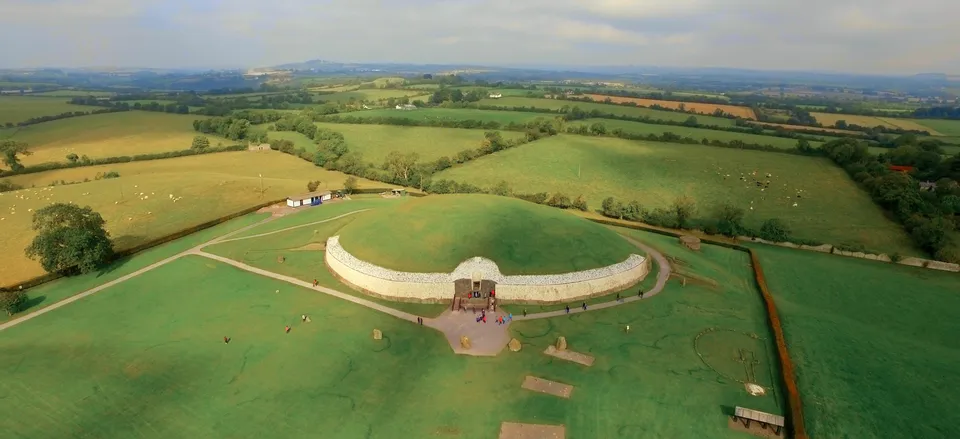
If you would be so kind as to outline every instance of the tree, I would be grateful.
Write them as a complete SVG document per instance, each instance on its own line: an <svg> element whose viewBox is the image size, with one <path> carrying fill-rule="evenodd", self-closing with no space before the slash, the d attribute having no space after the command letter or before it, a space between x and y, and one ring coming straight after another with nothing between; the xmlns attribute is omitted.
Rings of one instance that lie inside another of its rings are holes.
<svg viewBox="0 0 960 439"><path fill-rule="evenodd" d="M685 196L681 196L676 199L671 207L671 211L675 214L677 227L682 229L687 227L689 225L689 221L697 212L697 208L695 202L692 198Z"/></svg>
<svg viewBox="0 0 960 439"><path fill-rule="evenodd" d="M764 222L761 227L759 232L760 238L768 241L777 242L784 242L789 241L790 230L789 230L788 226L779 219L775 218L771 218Z"/></svg>
<svg viewBox="0 0 960 439"><path fill-rule="evenodd" d="M19 162L18 155L30 155L29 147L27 143L10 140L5 140L0 143L0 154L4 163L14 171L19 171L23 169L23 165Z"/></svg>
<svg viewBox="0 0 960 439"><path fill-rule="evenodd" d="M552 195L546 203L548 206L564 209L570 208L572 205L570 198L564 194L557 192Z"/></svg>
<svg viewBox="0 0 960 439"><path fill-rule="evenodd" d="M321 183L321 181L317 180L315 181L311 181L307 183L307 188L308 192L315 192Z"/></svg>
<svg viewBox="0 0 960 439"><path fill-rule="evenodd" d="M745 213L743 209L734 206L730 204L723 204L718 208L717 217L717 230L722 234L726 236L737 236L743 231L743 227L742 223Z"/></svg>
<svg viewBox="0 0 960 439"><path fill-rule="evenodd" d="M344 192L348 194L353 193L357 189L358 183L357 179L353 176L348 176L344 183Z"/></svg>
<svg viewBox="0 0 960 439"><path fill-rule="evenodd" d="M509 196L512 192L509 183L503 180L501 180L491 191L492 194L500 196Z"/></svg>
<svg viewBox="0 0 960 439"><path fill-rule="evenodd" d="M572 203L572 207L576 209L584 212L588 211L588 206L586 201L583 197L583 195L579 195Z"/></svg>
<svg viewBox="0 0 960 439"><path fill-rule="evenodd" d="M699 124L697 118L694 116L689 116L683 123L684 126L693 127L697 127Z"/></svg>
<svg viewBox="0 0 960 439"><path fill-rule="evenodd" d="M834 126L838 129L847 129L848 127L848 125L846 121L844 120L837 120Z"/></svg>
<svg viewBox="0 0 960 439"><path fill-rule="evenodd" d="M77 154L73 153L66 155L66 159L72 164L76 163L79 161L79 157Z"/></svg>
<svg viewBox="0 0 960 439"><path fill-rule="evenodd" d="M618 202L614 197L608 197L602 201L601 207L602 213L605 216L613 218L622 219L623 215L623 207L622 203Z"/></svg>
<svg viewBox="0 0 960 439"><path fill-rule="evenodd" d="M404 154L397 151L391 151L387 156L384 163L383 168L393 172L395 178L399 180L402 184L408 182L411 170L413 169L419 159L419 154L415 152Z"/></svg>
<svg viewBox="0 0 960 439"><path fill-rule="evenodd" d="M88 207L81 207L71 204L55 203L36 211L33 216L32 227L38 234L24 252L29 258L38 260L47 272L70 274L75 272L84 273L94 271L108 262L113 253L112 244L109 238L109 234L104 228L105 222L101 215Z"/></svg>
<svg viewBox="0 0 960 439"><path fill-rule="evenodd" d="M14 291L0 291L0 309L1 309L11 316L16 313L22 310L26 303L27 299L26 293L21 290L16 290Z"/></svg>
<svg viewBox="0 0 960 439"><path fill-rule="evenodd" d="M192 142L191 148L195 150L200 151L207 149L210 145L209 139L205 136L195 136Z"/></svg>
<svg viewBox="0 0 960 439"><path fill-rule="evenodd" d="M595 135L601 135L606 134L607 130L606 131L606 127L603 123L599 122L594 122L596 123L591 124L590 129L591 133Z"/></svg>

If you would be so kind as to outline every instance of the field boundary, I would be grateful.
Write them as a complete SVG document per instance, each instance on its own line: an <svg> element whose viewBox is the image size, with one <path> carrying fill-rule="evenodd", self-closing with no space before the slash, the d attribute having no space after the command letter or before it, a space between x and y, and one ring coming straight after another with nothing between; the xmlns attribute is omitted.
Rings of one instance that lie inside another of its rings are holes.
<svg viewBox="0 0 960 439"><path fill-rule="evenodd" d="M790 415L786 417L795 438L800 439L808 439L805 427L802 410L802 402L795 379L796 375L792 361L785 340L780 320L772 294L769 292L759 259L754 250L737 243L730 243L707 238L701 238L702 242L748 253L751 259L751 265L754 276L755 283L760 291L767 311L769 325L774 335L780 365L779 369L782 383L787 393L787 404ZM682 233L647 227L637 224L627 224L596 218L585 218L591 221L608 226L622 227L679 238Z"/></svg>
<svg viewBox="0 0 960 439"><path fill-rule="evenodd" d="M214 147L203 150L188 149L158 153L142 154L130 156L117 156L92 159L87 162L48 162L24 168L18 171L8 170L0 171L0 177L6 177L45 172L54 170L87 167L143 161L159 160L219 153L248 151L248 145L238 144L222 147Z"/></svg>
<svg viewBox="0 0 960 439"><path fill-rule="evenodd" d="M181 230L155 239L130 248L115 252L110 261L112 263L118 260L157 246L186 236L253 212L265 207L282 202L286 199L284 198L263 203L193 226ZM60 273L50 273L30 279L6 286L0 287L0 291L10 291L20 289L26 290L57 279L65 276Z"/></svg>

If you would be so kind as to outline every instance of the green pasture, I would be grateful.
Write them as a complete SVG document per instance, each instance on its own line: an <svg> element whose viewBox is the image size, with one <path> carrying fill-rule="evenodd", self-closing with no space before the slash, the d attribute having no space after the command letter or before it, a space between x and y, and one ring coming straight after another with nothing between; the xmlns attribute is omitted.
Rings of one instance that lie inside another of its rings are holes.
<svg viewBox="0 0 960 439"><path fill-rule="evenodd" d="M424 91L418 90L392 89L357 89L359 90L344 91L331 94L322 94L314 95L315 100L327 102L339 102L344 103L351 100L360 101L378 101L385 100L389 98L397 98L419 96L424 94Z"/></svg>
<svg viewBox="0 0 960 439"><path fill-rule="evenodd" d="M502 421L566 425L568 437L684 437L745 438L727 428L727 416L735 405L744 405L782 414L762 306L752 286L745 257L730 250L718 249L683 259L685 264L714 278L720 286L671 282L660 296L612 309L545 320L513 323L510 330L525 346L518 354L505 350L497 357L456 356L438 332L349 303L196 256L186 257L8 330L0 340L0 386L8 397L0 399L0 409L17 413L4 427L12 437L49 438L72 437L124 438L133 437L365 437L369 438L428 437L495 438ZM749 397L738 380L745 378L742 365L728 359L744 348L757 356L754 379L768 388L768 397ZM572 350L593 354L597 361L590 369L541 354L544 348L562 334ZM572 397L566 400L521 389L520 384L527 374L575 385ZM704 337L695 349L695 336L711 326L724 330ZM373 327L383 331L384 339L376 342L369 337ZM313 321L301 324L299 315L308 314ZM656 246L679 245L661 240ZM758 334L761 342L742 334Z"/></svg>
<svg viewBox="0 0 960 439"><path fill-rule="evenodd" d="M498 99L482 99L479 103L483 105L507 107L530 107L554 110L559 110L565 107L571 108L577 107L586 112L596 110L602 113L634 117L649 117L655 119L683 122L689 118L692 114L659 110L641 107L633 107L620 105L552 99L545 99L514 97L505 97ZM705 125L734 126L734 120L701 115L694 115L699 123Z"/></svg>
<svg viewBox="0 0 960 439"><path fill-rule="evenodd" d="M474 150L480 147L485 138L485 130L429 127L412 127L385 125L325 123L315 123L319 127L329 129L343 134L350 150L362 152L365 160L379 166L390 152L395 151L403 153L417 152L421 162L430 161L446 156L451 157L466 149ZM524 133L505 131L501 132L503 139L523 138Z"/></svg>
<svg viewBox="0 0 960 439"><path fill-rule="evenodd" d="M745 224L756 229L768 218L779 218L788 224L796 236L841 245L861 244L870 250L908 255L917 254L908 236L875 205L866 193L857 188L844 171L826 159L756 151L705 146L632 141L610 138L562 135L552 137L474 160L439 173L434 179L450 179L490 188L501 180L507 181L515 192L562 192L573 198L583 193L591 209L599 209L603 199L610 196L625 200L637 199L646 209L667 208L680 194L692 197L697 203L700 216L709 216L722 203L731 203L746 210ZM771 181L770 187L762 192L754 183L753 171L758 179ZM747 175L747 181L740 181L741 174Z"/></svg>
<svg viewBox="0 0 960 439"><path fill-rule="evenodd" d="M946 136L960 136L960 120L922 119L910 119L917 124L928 127Z"/></svg>
<svg viewBox="0 0 960 439"><path fill-rule="evenodd" d="M138 111L127 111L68 118L22 127L11 131L9 138L28 143L32 154L21 158L21 162L27 166L48 162L66 162L68 154L86 155L91 158L99 158L163 152L189 149L195 136L199 134L193 130L193 121L204 116L170 114L166 113ZM208 136L212 145L232 145L238 142L215 136Z"/></svg>
<svg viewBox="0 0 960 439"><path fill-rule="evenodd" d="M343 117L353 117L366 119L383 117L396 118L401 118L420 121L452 121L475 120L485 122L497 122L504 126L510 123L527 123L540 118L552 121L558 115L523 112L469 109L434 108L422 108L407 111L390 108L360 111L339 114Z"/></svg>
<svg viewBox="0 0 960 439"><path fill-rule="evenodd" d="M359 259L398 271L450 273L462 262L472 257L481 256L493 260L505 275L564 273L602 267L624 261L634 249L614 233L596 224L551 208L511 198L486 195L434 195L360 214L340 231L341 246Z"/></svg>
<svg viewBox="0 0 960 439"><path fill-rule="evenodd" d="M48 116L52 116L68 112L89 112L97 109L96 107L68 104L66 98L52 97L12 96L0 96L0 125L5 125L9 123L15 124L35 117Z"/></svg>
<svg viewBox="0 0 960 439"><path fill-rule="evenodd" d="M944 438L960 436L960 415L952 408L960 406L960 374L956 367L960 360L960 342L955 335L960 331L960 281L958 274L775 247L756 245L769 287L776 300L786 338L794 363L808 431L813 438Z"/></svg>
<svg viewBox="0 0 960 439"><path fill-rule="evenodd" d="M343 173L325 170L293 156L276 151L244 151L109 165L74 168L14 176L6 179L28 189L0 194L0 220L5 232L0 235L0 284L7 285L44 274L39 264L25 257L23 250L35 236L30 228L32 212L54 202L71 202L92 208L103 216L116 248L125 249L246 208L306 191L308 181L320 180L326 188L341 188L346 177ZM95 180L96 174L117 171L121 178ZM358 179L359 187L384 187L382 183ZM60 180L81 183L50 187L45 186Z"/></svg>
<svg viewBox="0 0 960 439"><path fill-rule="evenodd" d="M783 149L793 149L796 145L798 140L780 137L695 128L680 126L672 126L641 123L637 122L606 119L588 119L583 121L569 122L566 127L572 127L584 125L588 127L595 123L602 123L609 133L616 129L622 129L625 133L646 135L650 134L659 135L669 132L685 137L691 137L697 140L705 139L727 142L735 141L772 146ZM812 146L818 147L823 142L810 142Z"/></svg>
<svg viewBox="0 0 960 439"><path fill-rule="evenodd" d="M454 87L460 89L465 94L471 91L476 90L484 92L486 98L490 94L496 94L498 93L505 97L524 97L531 93L535 95L543 95L544 91L540 90L512 89L506 89L477 86L462 86L460 87Z"/></svg>
<svg viewBox="0 0 960 439"><path fill-rule="evenodd" d="M45 92L33 93L31 95L49 97L63 97L67 98L92 96L99 97L106 97L115 96L114 92L83 90L71 90L65 89L63 90L49 91Z"/></svg>
<svg viewBox="0 0 960 439"><path fill-rule="evenodd" d="M317 147L316 142L305 135L294 131L268 131L268 138L271 140L288 140L293 142L295 148L301 148L311 152L316 151Z"/></svg>

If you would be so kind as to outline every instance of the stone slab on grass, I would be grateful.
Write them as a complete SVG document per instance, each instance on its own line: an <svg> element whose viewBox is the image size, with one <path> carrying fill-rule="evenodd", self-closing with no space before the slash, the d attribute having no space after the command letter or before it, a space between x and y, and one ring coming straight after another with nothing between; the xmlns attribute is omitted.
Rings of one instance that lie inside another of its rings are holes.
<svg viewBox="0 0 960 439"><path fill-rule="evenodd" d="M565 439L565 427L561 425L525 424L521 423L503 422L500 429L499 439Z"/></svg>
<svg viewBox="0 0 960 439"><path fill-rule="evenodd" d="M567 350L560 351L554 346L550 344L544 352L545 354L569 361L575 362L590 367L595 361L594 357L584 354Z"/></svg>
<svg viewBox="0 0 960 439"><path fill-rule="evenodd" d="M522 388L542 393L549 394L563 398L570 398L574 386L531 376L526 376L522 385Z"/></svg>

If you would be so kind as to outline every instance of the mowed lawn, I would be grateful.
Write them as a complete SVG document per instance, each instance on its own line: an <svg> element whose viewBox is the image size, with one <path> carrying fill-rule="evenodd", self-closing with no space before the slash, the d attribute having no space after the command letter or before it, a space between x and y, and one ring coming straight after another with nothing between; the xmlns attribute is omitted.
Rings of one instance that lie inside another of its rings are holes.
<svg viewBox="0 0 960 439"><path fill-rule="evenodd" d="M482 99L478 104L490 106L511 107L530 107L554 110L559 110L565 107L572 108L577 107L586 112L596 110L604 114L612 114L620 116L641 117L648 117L654 119L683 122L689 118L691 114L653 109L641 107L634 107L610 104L596 103L566 100L516 97L505 97L497 99ZM696 115L698 122L703 125L734 126L734 120L702 115Z"/></svg>
<svg viewBox="0 0 960 439"><path fill-rule="evenodd" d="M316 123L318 127L329 129L343 134L350 150L363 153L364 160L379 166L390 152L395 151L406 153L417 152L420 156L420 161L432 161L444 156L451 157L466 149L474 150L480 147L486 130L426 127L411 127L384 125L360 124ZM500 133L504 139L522 138L524 133L504 131Z"/></svg>
<svg viewBox="0 0 960 439"><path fill-rule="evenodd" d="M56 97L7 96L0 96L0 126L10 123L16 124L35 117L48 116L52 116L68 112L89 112L98 109L98 107L76 105L66 103L70 98Z"/></svg>
<svg viewBox="0 0 960 439"><path fill-rule="evenodd" d="M738 364L726 359L747 348L761 361L755 379L764 385L778 386L770 372L763 308L751 284L745 256L726 249L710 249L683 259L690 269L701 270L719 286L671 282L659 297L606 310L532 322L514 322L509 331L525 345L518 354L505 350L497 357L456 356L438 332L308 290L256 275L197 256L186 257L6 331L0 340L1 408L18 414L5 424L7 434L28 438L231 437L345 438L450 437L484 439L497 436L502 421L566 425L567 437L682 437L743 438L728 428L724 407L743 405L783 414L776 387L763 398L749 397L741 384L720 374L736 374ZM588 368L541 354L560 334L566 337L571 349L594 356L597 363ZM521 389L520 385L527 374L574 385L569 400ZM710 326L730 330L730 334L701 340L702 360L693 345L696 335ZM372 328L383 330L384 340L371 340ZM301 324L299 315L308 314L313 321ZM762 341L734 333L757 334Z"/></svg>
<svg viewBox="0 0 960 439"><path fill-rule="evenodd" d="M696 201L701 216L711 215L721 203L731 203L746 210L745 224L756 229L768 218L780 218L789 225L798 237L818 240L836 245L860 243L870 250L911 255L917 254L908 237L897 224L887 219L866 193L857 188L844 171L825 159L764 152L704 146L631 141L619 139L563 135L545 139L475 160L439 173L434 179L450 179L490 188L502 179L510 183L515 192L562 192L573 198L583 193L591 209L599 209L603 199L610 196L625 200L637 199L648 209L668 207L680 195L690 196ZM753 171L758 179L771 181L770 187L763 191L754 184ZM746 175L747 181L740 181L741 174Z"/></svg>
<svg viewBox="0 0 960 439"><path fill-rule="evenodd" d="M960 414L954 409L960 405L960 370L960 343L956 336L960 329L960 280L957 274L788 249L756 245L768 284L778 307L788 345L794 362L808 430L812 438L847 438L870 439L903 438L960 438Z"/></svg>
<svg viewBox="0 0 960 439"><path fill-rule="evenodd" d="M292 156L275 151L264 152L235 152L102 166L84 167L22 175L8 178L11 182L30 188L0 194L0 221L5 231L0 237L0 284L9 285L43 274L40 264L24 257L23 250L35 236L29 226L33 212L54 202L73 202L81 206L90 206L103 216L117 248L124 249L265 202L304 192L308 181L320 180L324 189L342 188L345 174L325 170ZM120 178L45 188L52 181L81 181L107 171L119 171ZM383 187L382 183L359 179L360 187ZM257 175L262 175L263 195L260 194L261 180Z"/></svg>
<svg viewBox="0 0 960 439"><path fill-rule="evenodd" d="M204 116L170 114L154 112L128 111L70 118L22 127L14 132L10 139L28 143L33 154L21 157L21 162L26 166L49 162L66 162L68 154L86 155L91 158L98 158L163 152L189 149L195 136L200 134L194 131L192 124L194 120L204 118ZM237 144L235 141L208 135L212 146Z"/></svg>
<svg viewBox="0 0 960 439"><path fill-rule="evenodd" d="M582 121L568 122L568 127L580 126L584 125L589 127L595 123L602 123L609 133L616 129L622 129L625 133L645 135L649 134L660 135L669 132L685 137L690 137L697 140L706 139L726 142L737 141L754 144L767 145L783 149L790 149L796 146L798 140L780 137L695 128L680 126L671 126L610 119L587 119ZM823 142L810 142L812 146L818 147Z"/></svg>
<svg viewBox="0 0 960 439"><path fill-rule="evenodd" d="M511 123L525 123L533 121L539 118L552 121L557 115L524 112L466 109L430 108L421 108L407 111L392 109L384 109L361 111L347 113L337 116L367 119L384 117L393 118L400 118L421 121L452 121L475 120L485 122L495 122L505 125Z"/></svg>

